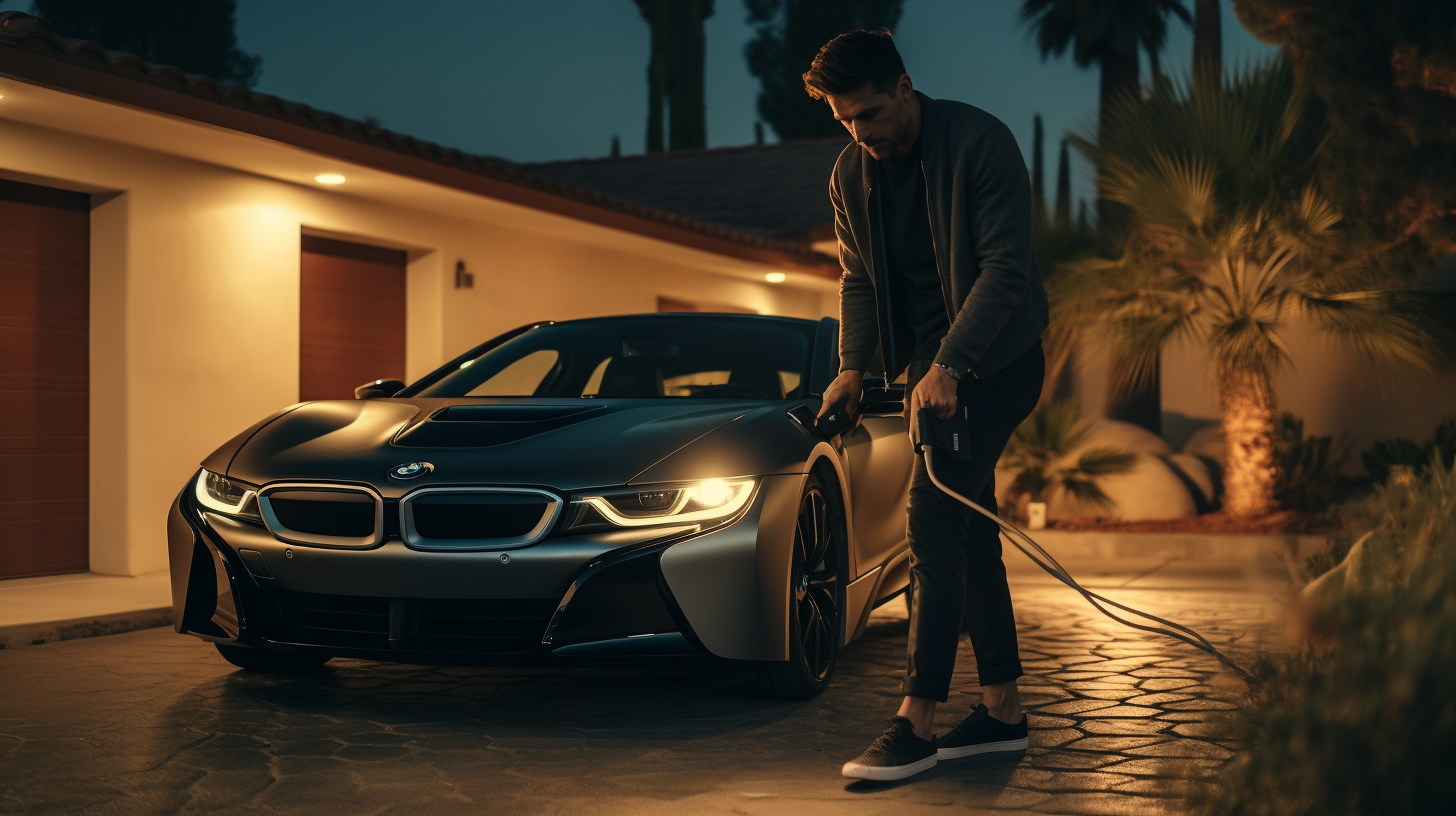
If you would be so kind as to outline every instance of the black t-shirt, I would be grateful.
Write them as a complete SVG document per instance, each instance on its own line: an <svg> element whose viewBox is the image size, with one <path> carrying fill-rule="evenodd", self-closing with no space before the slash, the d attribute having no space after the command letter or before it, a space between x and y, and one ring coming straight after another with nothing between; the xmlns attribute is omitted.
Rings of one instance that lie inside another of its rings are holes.
<svg viewBox="0 0 1456 816"><path fill-rule="evenodd" d="M880 161L880 203L885 233L884 256L887 260L891 322L898 365L911 360L929 360L935 357L949 328L949 317L936 263L935 250L929 224L928 201L919 140L911 152L904 157L890 157Z"/></svg>

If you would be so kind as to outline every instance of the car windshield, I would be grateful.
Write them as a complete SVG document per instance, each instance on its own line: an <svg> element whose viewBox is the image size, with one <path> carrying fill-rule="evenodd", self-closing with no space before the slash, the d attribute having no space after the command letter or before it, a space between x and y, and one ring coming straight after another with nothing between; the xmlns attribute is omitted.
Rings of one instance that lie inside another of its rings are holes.
<svg viewBox="0 0 1456 816"><path fill-rule="evenodd" d="M809 324L755 317L685 315L615 318L555 324L534 329L459 365L457 369L413 395L420 397L480 397L685 398L774 400L800 397L805 383L814 328Z"/></svg>

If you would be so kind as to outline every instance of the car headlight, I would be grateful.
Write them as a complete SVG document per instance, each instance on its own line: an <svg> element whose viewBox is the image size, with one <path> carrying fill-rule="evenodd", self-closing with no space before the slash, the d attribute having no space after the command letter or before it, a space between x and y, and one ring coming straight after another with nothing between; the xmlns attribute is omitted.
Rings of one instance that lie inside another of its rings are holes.
<svg viewBox="0 0 1456 816"><path fill-rule="evenodd" d="M756 481L752 478L710 479L695 482L648 486L627 490L579 497L578 501L591 507L613 525L624 527L641 527L654 525L720 521L731 517L740 511L751 498Z"/></svg>
<svg viewBox="0 0 1456 816"><path fill-rule="evenodd" d="M204 508L219 513L234 516L258 517L256 502L256 492L250 487L234 481L220 474L204 469L199 472L194 491L196 502Z"/></svg>

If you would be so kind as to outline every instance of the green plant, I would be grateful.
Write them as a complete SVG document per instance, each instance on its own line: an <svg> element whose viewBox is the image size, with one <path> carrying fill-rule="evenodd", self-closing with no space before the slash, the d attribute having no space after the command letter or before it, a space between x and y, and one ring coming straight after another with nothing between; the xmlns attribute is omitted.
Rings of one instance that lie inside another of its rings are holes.
<svg viewBox="0 0 1456 816"><path fill-rule="evenodd" d="M1083 307L1099 315L1107 328L1113 357L1136 363L1121 373L1127 381L1152 377L1162 345L1184 337L1205 341L1220 397L1228 453L1224 468L1224 511L1234 516L1260 516L1274 509L1277 484L1273 372L1287 362L1283 334L1297 316L1363 353L1408 370L1430 369L1438 351L1419 313L1408 308L1402 294L1358 264L1334 264L1328 254L1340 217L1315 184L1314 166L1326 128L1284 61L1278 61L1237 72L1223 85L1185 80L1156 84L1148 100L1124 99L1097 132L1088 132L1072 140L1099 167L1106 196L1129 207L1133 223L1121 259L1084 263L1081 281Z"/></svg>
<svg viewBox="0 0 1456 816"><path fill-rule="evenodd" d="M1361 460L1367 475L1376 485L1389 481L1393 470L1398 468L1409 475L1418 475L1429 463L1434 462L1441 468L1449 469L1456 461L1456 417L1448 417L1438 425L1431 439L1422 445L1403 438L1376 440L1370 450L1361 453Z"/></svg>
<svg viewBox="0 0 1456 816"><path fill-rule="evenodd" d="M1330 436L1305 436L1303 421L1287 411L1280 415L1275 427L1274 443L1278 473L1275 496L1279 504L1286 508L1307 511L1323 509L1334 499L1340 471L1349 452L1346 445Z"/></svg>
<svg viewBox="0 0 1456 816"><path fill-rule="evenodd" d="M1371 524L1358 579L1348 575L1339 604L1320 609L1304 608L1304 647L1292 657L1263 660L1249 706L1232 717L1248 747L1237 762L1220 774L1219 788L1199 793L1193 803L1195 812L1209 816L1327 816L1333 814L1422 814L1446 812L1456 800L1456 777L1448 773L1449 757L1456 755L1456 698L1450 679L1456 672L1456 470L1432 466L1409 484L1387 484L1351 509L1355 525Z"/></svg>
<svg viewBox="0 0 1456 816"><path fill-rule="evenodd" d="M1055 490L1100 507L1108 507L1113 503L1097 483L1102 477L1128 472L1136 462L1133 454L1104 446L1083 450L1074 460L1071 455L1081 447L1090 433L1090 426L1079 419L1075 406L1060 401L1042 404L1017 428L1007 446L1001 464L1014 474L1010 488L1012 495L1027 495L1031 501L1046 501Z"/></svg>

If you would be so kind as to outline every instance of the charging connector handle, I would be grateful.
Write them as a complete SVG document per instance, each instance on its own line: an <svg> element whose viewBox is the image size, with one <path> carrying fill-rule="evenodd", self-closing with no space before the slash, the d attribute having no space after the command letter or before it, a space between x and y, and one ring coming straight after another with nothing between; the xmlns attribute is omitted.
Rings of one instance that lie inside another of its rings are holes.
<svg viewBox="0 0 1456 816"><path fill-rule="evenodd" d="M940 441L950 436L952 429L965 417L958 417L950 421L938 421L928 409L923 409L918 417L920 434L919 448L924 456L927 474L934 485L944 493L996 523L1006 538L1040 568L1083 596L1093 607L1106 616L1129 627L1173 638L1210 654L1247 681L1252 679L1252 675L1221 652L1209 641L1193 629L1111 600L1082 587L1061 564L1027 534L944 484L935 473L932 456L938 449L932 440ZM1128 620L1107 609L1103 604L1160 625L1151 626ZM967 428L955 429L964 434Z"/></svg>

